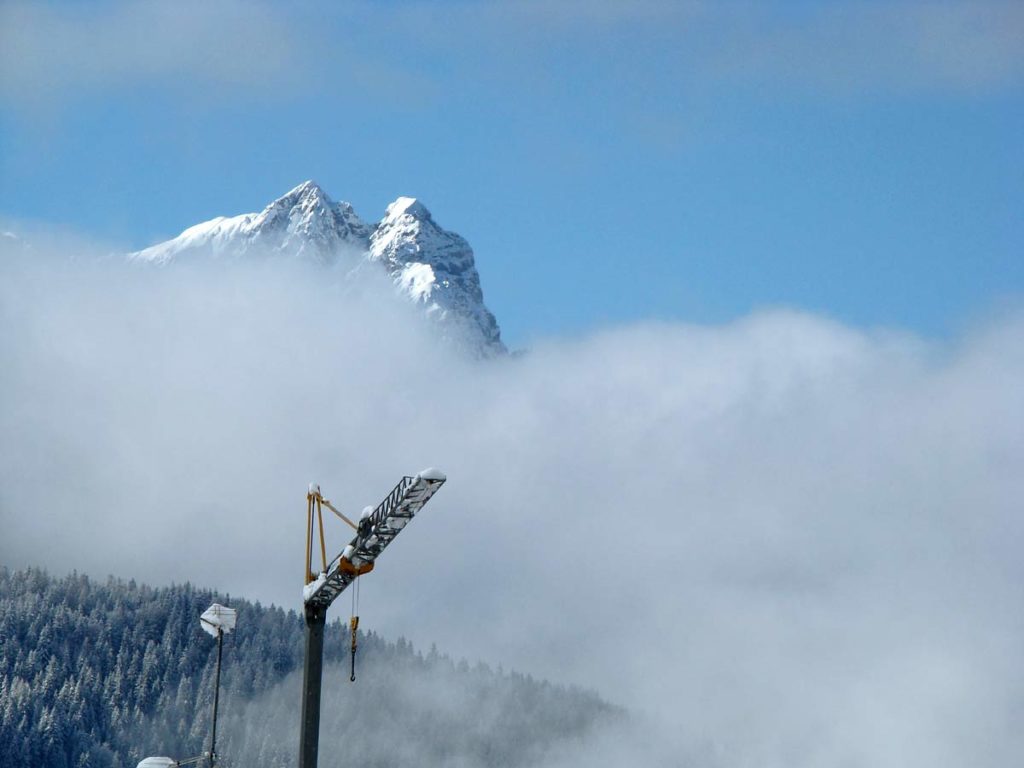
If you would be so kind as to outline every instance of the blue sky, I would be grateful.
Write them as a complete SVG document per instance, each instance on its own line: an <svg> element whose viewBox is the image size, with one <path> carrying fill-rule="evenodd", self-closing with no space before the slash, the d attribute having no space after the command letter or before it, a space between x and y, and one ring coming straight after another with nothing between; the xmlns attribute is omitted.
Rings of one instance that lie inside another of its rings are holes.
<svg viewBox="0 0 1024 768"><path fill-rule="evenodd" d="M463 234L475 248L486 298L511 345L648 318L717 323L765 306L794 306L862 326L890 326L941 337L1020 298L1024 283L1024 7L1017 3L704 3L591 1L555 3L125 3L1 5L0 44L0 216L20 226L57 226L124 247L148 246L204 219L257 210L307 177L372 221L399 194L420 197L442 225Z"/></svg>
<svg viewBox="0 0 1024 768"><path fill-rule="evenodd" d="M284 2L0 3L0 225L41 237L38 261L0 257L0 563L24 567L45 551L49 567L154 584L190 581L290 607L298 598L296 518L311 479L352 510L377 501L401 473L439 466L452 478L425 519L363 589L365 627L475 661L595 689L638 714L636 739L604 741L580 763L904 766L1012 765L1024 753L1021 560L1024 372L1024 2L688 2L597 0L497 2ZM532 352L482 366L433 339L400 303L324 284L320 271L283 264L161 271L122 269L118 260L47 259L50 229L123 251L154 243L209 217L255 211L309 177L372 221L399 195L414 195L475 247L486 299L509 344ZM24 515L46 487L49 514Z"/></svg>

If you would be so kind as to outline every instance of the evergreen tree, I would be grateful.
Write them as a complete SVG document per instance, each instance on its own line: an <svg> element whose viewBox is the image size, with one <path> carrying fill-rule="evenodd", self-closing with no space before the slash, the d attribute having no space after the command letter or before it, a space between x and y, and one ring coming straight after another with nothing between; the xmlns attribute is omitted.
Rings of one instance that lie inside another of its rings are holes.
<svg viewBox="0 0 1024 768"><path fill-rule="evenodd" d="M166 754L181 758L199 754L208 747L216 646L199 628L198 616L212 601L227 603L229 598L188 584L156 589L112 578L100 584L76 572L59 580L38 569L12 572L0 566L0 767L14 768L132 768L146 754ZM361 676L374 682L352 685L347 682L347 627L335 620L326 629L322 754L357 754L366 766L393 766L415 756L420 764L528 766L550 747L579 737L619 712L591 694L460 661L457 665L433 646L425 657L404 638L390 644L371 632L360 638ZM226 766L293 766L297 747L299 687L304 624L298 613L233 599L240 617L236 631L226 637L221 699L224 718L217 746Z"/></svg>

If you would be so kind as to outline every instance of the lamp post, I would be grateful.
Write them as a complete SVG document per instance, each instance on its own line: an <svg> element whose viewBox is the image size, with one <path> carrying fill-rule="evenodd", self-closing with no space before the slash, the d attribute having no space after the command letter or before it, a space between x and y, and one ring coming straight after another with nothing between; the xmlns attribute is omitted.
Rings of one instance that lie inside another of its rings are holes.
<svg viewBox="0 0 1024 768"><path fill-rule="evenodd" d="M210 749L199 756L181 760L176 760L169 757L147 757L138 763L137 768L178 768L182 766L193 765L208 759L210 768L214 766L217 760L216 741L220 677L224 634L230 633L236 626L237 610L214 603L200 615L200 623L203 630L217 639L217 661L215 677L212 730Z"/></svg>
<svg viewBox="0 0 1024 768"><path fill-rule="evenodd" d="M235 627L237 615L237 611L214 602L200 617L201 625L204 631L217 638L217 661L215 677L215 686L213 707L211 744L209 752L209 763L211 768L215 765L217 757L216 748L217 724L221 667L222 660L223 638L225 633L230 633Z"/></svg>

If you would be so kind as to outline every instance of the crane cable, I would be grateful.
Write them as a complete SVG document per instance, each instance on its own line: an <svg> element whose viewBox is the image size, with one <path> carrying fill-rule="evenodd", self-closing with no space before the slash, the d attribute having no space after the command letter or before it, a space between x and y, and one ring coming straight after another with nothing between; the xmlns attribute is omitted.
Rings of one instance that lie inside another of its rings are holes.
<svg viewBox="0 0 1024 768"><path fill-rule="evenodd" d="M359 619L358 613L359 601L359 589L360 583L357 575L354 580L352 592L352 608L350 620L351 640L351 663L350 682L355 682L355 663L357 648L357 634Z"/></svg>

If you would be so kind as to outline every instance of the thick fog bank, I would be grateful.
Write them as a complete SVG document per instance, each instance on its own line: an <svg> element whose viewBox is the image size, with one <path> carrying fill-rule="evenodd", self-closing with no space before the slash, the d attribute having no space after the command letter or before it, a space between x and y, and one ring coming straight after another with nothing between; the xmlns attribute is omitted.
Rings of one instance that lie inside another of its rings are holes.
<svg viewBox="0 0 1024 768"><path fill-rule="evenodd" d="M316 268L270 262L152 269L18 251L0 259L0 562L162 581L187 579L295 608L300 600L306 484L314 479L346 511L377 502L401 475L434 465L448 472L449 482L388 552L362 589L363 625L464 656L598 689L643 718L649 763L745 766L949 766L1006 764L1024 751L1019 722L1024 706L1022 534L1024 530L1024 315L1005 314L947 344L884 331L868 333L797 311L766 311L717 328L665 323L612 329L581 340L545 342L523 356L477 363L434 341L414 310L392 299L390 286L368 277L354 284ZM566 756L565 765L622 763L626 737ZM346 534L340 524L327 532L331 547L339 549Z"/></svg>

